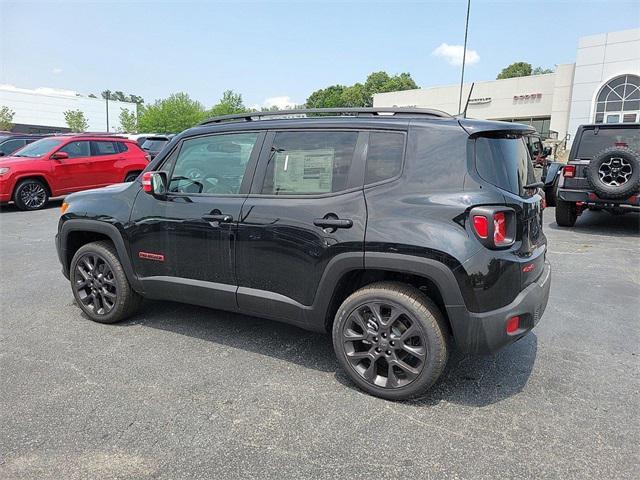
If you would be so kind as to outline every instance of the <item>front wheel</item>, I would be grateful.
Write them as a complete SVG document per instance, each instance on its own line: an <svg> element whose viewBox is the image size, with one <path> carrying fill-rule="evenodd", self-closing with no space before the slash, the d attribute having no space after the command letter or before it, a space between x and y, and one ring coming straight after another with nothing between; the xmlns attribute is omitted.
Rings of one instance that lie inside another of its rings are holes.
<svg viewBox="0 0 640 480"><path fill-rule="evenodd" d="M16 187L14 195L14 201L17 207L21 210L38 210L43 208L48 203L49 196L47 188L42 181L35 179L27 179L20 182Z"/></svg>
<svg viewBox="0 0 640 480"><path fill-rule="evenodd" d="M81 310L91 319L100 323L115 323L123 320L132 315L140 305L142 298L130 286L113 244L107 241L88 243L77 250L71 262L70 271L70 279L74 297Z"/></svg>
<svg viewBox="0 0 640 480"><path fill-rule="evenodd" d="M575 224L578 216L575 202L568 202L561 199L557 197L556 203L556 207L555 214L556 222L558 226L567 227L573 227Z"/></svg>
<svg viewBox="0 0 640 480"><path fill-rule="evenodd" d="M437 380L444 370L448 359L449 350L448 333L443 316L436 305L420 291L411 286L393 282L379 282L365 287L355 292L345 300L338 310L333 327L333 345L339 363L353 381L363 390L373 395L392 400L403 400L423 395Z"/></svg>

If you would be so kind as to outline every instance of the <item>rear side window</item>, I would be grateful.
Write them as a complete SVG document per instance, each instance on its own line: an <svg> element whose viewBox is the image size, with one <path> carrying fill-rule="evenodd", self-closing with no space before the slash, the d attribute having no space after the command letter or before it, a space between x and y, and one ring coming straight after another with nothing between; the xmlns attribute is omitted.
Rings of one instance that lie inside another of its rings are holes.
<svg viewBox="0 0 640 480"><path fill-rule="evenodd" d="M478 137L475 142L476 152L476 167L479 175L486 181L500 188L522 196L529 196L535 193L535 189L523 189L524 186L536 182L533 168L525 142L522 137Z"/></svg>
<svg viewBox="0 0 640 480"><path fill-rule="evenodd" d="M405 138L404 134L395 132L371 132L370 134L367 152L367 158L365 178L365 183L369 184L389 179L398 175L402 168Z"/></svg>
<svg viewBox="0 0 640 480"><path fill-rule="evenodd" d="M262 194L281 195L285 194L300 195L326 194L341 191L347 189L350 172L359 132L298 131L296 132L279 132L275 135L268 163L262 190Z"/></svg>
<svg viewBox="0 0 640 480"><path fill-rule="evenodd" d="M115 154L119 152L118 147L118 142L102 141L93 141L92 144L93 155L101 156L102 155L111 155Z"/></svg>
<svg viewBox="0 0 640 480"><path fill-rule="evenodd" d="M636 128L599 128L595 129L584 129L580 138L576 158L583 159L588 159L592 158L604 149L616 146L629 148L637 152L640 151L640 129Z"/></svg>

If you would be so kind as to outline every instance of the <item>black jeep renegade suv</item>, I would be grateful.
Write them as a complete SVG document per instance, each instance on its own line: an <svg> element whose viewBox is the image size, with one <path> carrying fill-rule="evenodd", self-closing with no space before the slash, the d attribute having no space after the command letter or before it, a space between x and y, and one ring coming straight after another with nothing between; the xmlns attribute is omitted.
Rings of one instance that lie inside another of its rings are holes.
<svg viewBox="0 0 640 480"><path fill-rule="evenodd" d="M542 231L542 199L523 137L532 130L519 124L453 118L435 110L370 108L262 113L220 117L179 134L148 167L138 181L70 195L65 202L56 240L59 257L78 305L93 320L109 324L130 317L144 297L190 303L288 322L306 329L332 332L335 351L340 364L360 388L380 397L399 400L422 394L440 377L453 346L468 353L492 353L527 334L540 319L548 299L551 269L546 261L546 238Z"/></svg>

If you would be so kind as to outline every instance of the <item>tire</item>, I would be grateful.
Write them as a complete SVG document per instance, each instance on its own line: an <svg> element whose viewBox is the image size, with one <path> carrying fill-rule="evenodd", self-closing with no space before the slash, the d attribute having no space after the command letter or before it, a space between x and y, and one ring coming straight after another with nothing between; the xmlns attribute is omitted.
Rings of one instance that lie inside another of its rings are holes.
<svg viewBox="0 0 640 480"><path fill-rule="evenodd" d="M127 174L124 180L124 183L128 183L132 182L136 180L140 174L140 172L131 172Z"/></svg>
<svg viewBox="0 0 640 480"><path fill-rule="evenodd" d="M424 294L412 286L394 282L379 282L367 286L353 293L342 303L336 315L332 330L333 345L339 364L354 382L363 390L375 396L391 400L405 400L423 395L438 379L444 371L448 359L450 342L445 319L436 305ZM389 324L385 323L396 314L397 318Z"/></svg>
<svg viewBox="0 0 640 480"><path fill-rule="evenodd" d="M15 189L13 198L16 205L20 210L30 211L42 209L47 205L49 198L49 192L47 186L41 181L37 179L25 179L18 183Z"/></svg>
<svg viewBox="0 0 640 480"><path fill-rule="evenodd" d="M130 287L123 268L112 243L108 241L100 241L83 245L75 254L71 262L70 271L70 281L74 297L81 310L92 320L100 323L109 324L121 321L132 315L140 306L142 297Z"/></svg>
<svg viewBox="0 0 640 480"><path fill-rule="evenodd" d="M610 147L600 152L590 161L586 176L590 185L600 198L609 199L625 199L640 191L640 156L635 152L627 148L619 147Z"/></svg>
<svg viewBox="0 0 640 480"><path fill-rule="evenodd" d="M572 227L575 225L577 218L577 211L576 206L574 202L568 202L558 198L556 204L555 216L557 225L564 227Z"/></svg>
<svg viewBox="0 0 640 480"><path fill-rule="evenodd" d="M557 203L557 195L558 181L557 176L551 186L545 189L545 197L547 206L551 207L555 207Z"/></svg>

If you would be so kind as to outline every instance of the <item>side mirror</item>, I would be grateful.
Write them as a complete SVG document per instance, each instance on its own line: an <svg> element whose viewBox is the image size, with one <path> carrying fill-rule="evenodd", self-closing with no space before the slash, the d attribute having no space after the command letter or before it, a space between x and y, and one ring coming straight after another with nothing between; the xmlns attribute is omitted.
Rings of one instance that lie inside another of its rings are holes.
<svg viewBox="0 0 640 480"><path fill-rule="evenodd" d="M61 160L68 159L69 157L68 153L64 152L55 152L55 153L51 155L51 159L56 160Z"/></svg>
<svg viewBox="0 0 640 480"><path fill-rule="evenodd" d="M166 172L158 172L151 171L145 172L142 176L142 184L144 192L159 198L166 196L167 192L167 177Z"/></svg>

